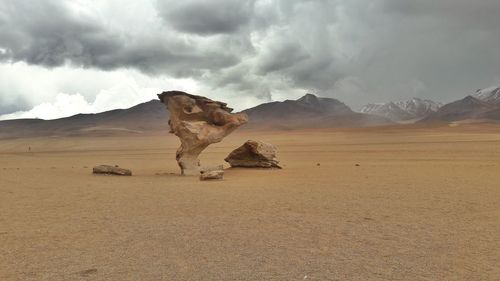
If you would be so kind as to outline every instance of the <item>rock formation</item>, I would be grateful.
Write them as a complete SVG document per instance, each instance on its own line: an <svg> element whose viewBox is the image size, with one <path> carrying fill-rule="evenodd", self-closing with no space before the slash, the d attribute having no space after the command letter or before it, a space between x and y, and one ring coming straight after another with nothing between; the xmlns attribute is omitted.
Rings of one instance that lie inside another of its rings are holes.
<svg viewBox="0 0 500 281"><path fill-rule="evenodd" d="M245 113L235 114L231 114L232 109L227 107L226 103L211 100L205 97L192 95L179 91L168 91L158 95L159 99L166 105L170 115L169 125L172 133L179 137L181 141L181 145L176 154L176 158L183 175L200 175L200 163L198 157L201 152L210 144L219 142L237 128L242 125L248 122L248 117Z"/></svg>
<svg viewBox="0 0 500 281"><path fill-rule="evenodd" d="M117 166L104 165L101 165L93 167L93 173L96 174L106 174L111 175L128 176L132 176L132 171L130 170L121 168Z"/></svg>
<svg viewBox="0 0 500 281"><path fill-rule="evenodd" d="M258 141L249 140L243 144L243 145L232 152L226 157L225 161L229 163L233 167L249 167L272 168L282 168L278 165L279 161L276 160L276 148L271 144L266 143Z"/></svg>

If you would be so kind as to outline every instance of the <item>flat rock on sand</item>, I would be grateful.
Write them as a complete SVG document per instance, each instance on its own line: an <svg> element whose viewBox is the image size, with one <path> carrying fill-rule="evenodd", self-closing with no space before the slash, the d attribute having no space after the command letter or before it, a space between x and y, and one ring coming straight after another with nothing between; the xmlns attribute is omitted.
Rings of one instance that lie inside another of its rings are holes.
<svg viewBox="0 0 500 281"><path fill-rule="evenodd" d="M132 171L128 169L121 168L117 166L105 165L98 165L100 166L95 166L93 169L93 174L104 174L111 175L128 176L132 176Z"/></svg>
<svg viewBox="0 0 500 281"><path fill-rule="evenodd" d="M223 179L224 171L222 170L209 170L211 171L206 171L201 173L200 175L200 179L201 181L212 180L221 180Z"/></svg>

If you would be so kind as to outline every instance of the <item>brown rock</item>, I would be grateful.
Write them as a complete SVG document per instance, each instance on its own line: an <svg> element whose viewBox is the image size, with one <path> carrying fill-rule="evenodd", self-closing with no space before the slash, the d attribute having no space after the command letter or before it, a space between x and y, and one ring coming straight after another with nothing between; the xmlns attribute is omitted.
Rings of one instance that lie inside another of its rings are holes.
<svg viewBox="0 0 500 281"><path fill-rule="evenodd" d="M223 179L224 171L222 170L209 170L211 171L207 171L200 174L200 180L204 181L207 180L221 180Z"/></svg>
<svg viewBox="0 0 500 281"><path fill-rule="evenodd" d="M276 160L276 148L271 144L266 143L259 141L250 140L232 152L226 157L225 161L229 163L233 167L248 167L271 168L282 168L278 165L279 161Z"/></svg>
<svg viewBox="0 0 500 281"><path fill-rule="evenodd" d="M208 166L200 168L200 173L203 173L211 171L220 170L224 170L224 169L223 165L218 165L214 166Z"/></svg>
<svg viewBox="0 0 500 281"><path fill-rule="evenodd" d="M93 173L96 174L106 174L111 175L128 176L132 176L132 171L127 169L120 168L117 166L104 165L101 165L93 167Z"/></svg>
<svg viewBox="0 0 500 281"><path fill-rule="evenodd" d="M169 123L172 133L179 137L181 141L181 145L176 154L176 158L183 175L200 175L200 163L198 157L201 152L210 144L219 142L237 128L242 125L248 122L248 116L245 114L231 114L232 109L227 107L226 103L211 100L205 97L192 95L178 91L169 91L158 95L159 99L166 105L170 113L170 118Z"/></svg>

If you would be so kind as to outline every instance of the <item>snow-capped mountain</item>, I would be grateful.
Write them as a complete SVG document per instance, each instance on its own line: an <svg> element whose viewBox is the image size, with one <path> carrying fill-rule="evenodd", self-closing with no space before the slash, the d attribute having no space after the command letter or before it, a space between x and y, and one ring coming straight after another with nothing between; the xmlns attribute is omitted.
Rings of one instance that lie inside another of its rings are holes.
<svg viewBox="0 0 500 281"><path fill-rule="evenodd" d="M426 117L432 113L436 112L443 104L426 99L413 98L411 100L405 101L382 103L374 103L366 105L360 110L363 113L372 114L382 116L390 119L394 121L401 121L415 119L421 119Z"/></svg>
<svg viewBox="0 0 500 281"><path fill-rule="evenodd" d="M473 96L478 99L488 103L496 105L500 105L500 87L496 86L497 87L492 87L484 89L477 90L475 94Z"/></svg>
<svg viewBox="0 0 500 281"><path fill-rule="evenodd" d="M413 119L412 115L405 111L400 106L393 102L387 103L374 103L365 105L360 111L361 113L370 114L381 116L389 119L395 121L399 121Z"/></svg>
<svg viewBox="0 0 500 281"><path fill-rule="evenodd" d="M437 111L443 104L427 99L413 98L411 100L405 101L401 101L396 103L398 106L416 118L422 118L427 116L432 113Z"/></svg>

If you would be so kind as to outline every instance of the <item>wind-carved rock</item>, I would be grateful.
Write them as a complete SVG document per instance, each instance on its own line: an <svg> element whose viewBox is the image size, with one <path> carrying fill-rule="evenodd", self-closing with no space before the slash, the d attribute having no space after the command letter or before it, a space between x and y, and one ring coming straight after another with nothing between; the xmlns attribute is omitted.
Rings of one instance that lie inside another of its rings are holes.
<svg viewBox="0 0 500 281"><path fill-rule="evenodd" d="M226 103L211 100L205 97L192 95L179 91L168 91L158 95L159 99L165 104L170 114L170 118L169 123L172 133L179 137L181 141L181 145L177 151L176 158L183 175L200 175L200 162L198 158L201 152L211 144L219 142L225 137L242 125L248 122L248 117L245 113L231 114L233 109L227 107Z"/></svg>

